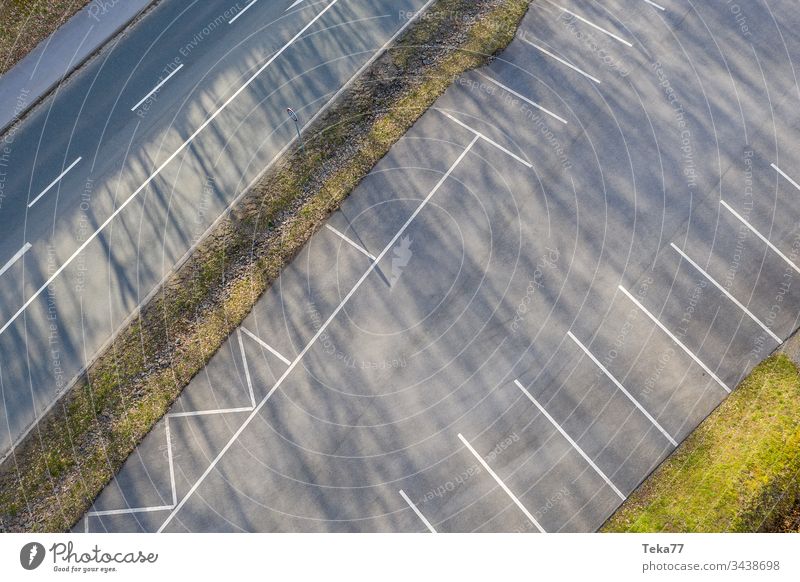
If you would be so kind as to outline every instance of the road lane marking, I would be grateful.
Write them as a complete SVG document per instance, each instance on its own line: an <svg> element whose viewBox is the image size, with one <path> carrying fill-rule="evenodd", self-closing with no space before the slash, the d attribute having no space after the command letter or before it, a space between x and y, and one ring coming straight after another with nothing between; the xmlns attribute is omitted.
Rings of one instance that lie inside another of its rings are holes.
<svg viewBox="0 0 800 582"><path fill-rule="evenodd" d="M773 332L762 322L746 307L740 302L720 284L695 262L684 252L673 243L670 243L672 248L677 252L717 288L731 301L736 305L767 333L779 344L782 344L782 339Z"/></svg>
<svg viewBox="0 0 800 582"><path fill-rule="evenodd" d="M729 394L732 390L705 364L667 328L652 314L626 289L621 284L617 287L663 331L688 355L707 373Z"/></svg>
<svg viewBox="0 0 800 582"><path fill-rule="evenodd" d="M771 166L773 168L783 177L793 185L796 189L800 190L800 185L777 166L776 164L772 163Z"/></svg>
<svg viewBox="0 0 800 582"><path fill-rule="evenodd" d="M252 405L247 407L243 407L222 409L215 409L183 412L169 413L169 418L179 418L203 416L224 414L245 412L249 412L253 410Z"/></svg>
<svg viewBox="0 0 800 582"><path fill-rule="evenodd" d="M30 208L61 180L64 176L82 160L82 157L78 157L70 166L63 170L61 174L54 180L37 196L27 205L29 209Z"/></svg>
<svg viewBox="0 0 800 582"><path fill-rule="evenodd" d="M304 1L305 0L296 0L284 11L287 12Z"/></svg>
<svg viewBox="0 0 800 582"><path fill-rule="evenodd" d="M515 495L510 490L499 477L463 436L460 432L457 436L481 464L484 468L494 479L498 484L532 523L541 533L546 533L540 524Z"/></svg>
<svg viewBox="0 0 800 582"><path fill-rule="evenodd" d="M228 23L228 24L232 24L243 14L257 2L257 0L252 0L252 1L239 11Z"/></svg>
<svg viewBox="0 0 800 582"><path fill-rule="evenodd" d="M520 40L550 57L598 84L603 83L599 79L591 75L565 60L544 48L522 37L521 36Z"/></svg>
<svg viewBox="0 0 800 582"><path fill-rule="evenodd" d="M174 507L177 502L177 496L175 476L174 467L174 463L171 440L171 435L169 421L169 416L167 416L165 420L165 431L167 443L168 462L171 486L172 498L172 507Z"/></svg>
<svg viewBox="0 0 800 582"><path fill-rule="evenodd" d="M459 125L505 153L527 167L532 169L533 165L521 158L473 128L444 111L435 109Z"/></svg>
<svg viewBox="0 0 800 582"><path fill-rule="evenodd" d="M99 226L78 248L19 309L0 329L0 335L36 300L69 265L74 259L94 241L105 228L109 224L154 180L167 165L185 149L212 121L265 70L309 28L340 0L332 0L329 4L303 27L297 34L280 49L261 67L221 106L172 154Z"/></svg>
<svg viewBox="0 0 800 582"><path fill-rule="evenodd" d="M291 365L291 361L269 345L260 338L243 326L240 326L241 331L248 335L260 345L274 355L284 363L287 365Z"/></svg>
<svg viewBox="0 0 800 582"><path fill-rule="evenodd" d="M412 509L420 519L425 525L431 533L438 533L435 529L412 501L405 493L402 489L398 491L401 496Z"/></svg>
<svg viewBox="0 0 800 582"><path fill-rule="evenodd" d="M720 203L728 210L771 249L777 254L789 265L797 272L800 273L800 268L790 260L787 256L756 229L726 202L720 199Z"/></svg>
<svg viewBox="0 0 800 582"><path fill-rule="evenodd" d="M568 124L567 120L550 111L542 106L500 82L477 70L476 73L492 83L517 97L539 110L543 112L564 124Z"/></svg>
<svg viewBox="0 0 800 582"><path fill-rule="evenodd" d="M86 516L106 516L136 513L140 513L160 511L166 511L172 509L172 506L166 505L162 506L142 507L133 508L109 510L91 511L87 512Z"/></svg>
<svg viewBox="0 0 800 582"><path fill-rule="evenodd" d="M248 389L251 402L251 407L255 407L255 401L254 392L245 351L241 332L242 328L240 327L237 331L237 336L240 352L245 374Z"/></svg>
<svg viewBox="0 0 800 582"><path fill-rule="evenodd" d="M623 44L629 47L634 47L631 43L611 32L595 24L581 16L549 0L546 0L549 4L576 18L590 26L614 39Z"/></svg>
<svg viewBox="0 0 800 582"><path fill-rule="evenodd" d="M651 0L644 0L646 3L662 11L666 11L666 9L662 6L656 3Z"/></svg>
<svg viewBox="0 0 800 582"><path fill-rule="evenodd" d="M365 255L373 261L375 260L375 257L364 248L333 227L326 223L325 227L331 231L350 245Z"/></svg>
<svg viewBox="0 0 800 582"><path fill-rule="evenodd" d="M559 432L594 470L619 497L624 501L626 497L584 451L538 402L522 384L517 380L513 381L517 386Z"/></svg>
<svg viewBox="0 0 800 582"><path fill-rule="evenodd" d="M581 343L571 331L568 331L568 335L595 364L639 410L662 434L675 448L679 444L638 401L594 355L590 352L588 348Z"/></svg>
<svg viewBox="0 0 800 582"><path fill-rule="evenodd" d="M0 270L0 277L14 264L30 249L32 245L26 242L20 250L10 259L6 263Z"/></svg>
<svg viewBox="0 0 800 582"><path fill-rule="evenodd" d="M184 67L184 64L180 64L163 79L144 97L131 108L131 111L135 111L144 103L154 94L173 76L180 70Z"/></svg>
<svg viewBox="0 0 800 582"><path fill-rule="evenodd" d="M479 138L475 136L468 146L461 153L430 192L415 210L355 284L329 317L319 328L303 349L295 358L290 365L230 439L162 524L156 532L161 533L164 529L212 471L220 460L252 421L274 393L278 390L285 380L302 360L306 353L313 347L320 336L325 333L330 324L358 290L363 283L377 267L384 256L392 250L397 241L404 233L420 212L424 209L435 194L470 151Z"/></svg>

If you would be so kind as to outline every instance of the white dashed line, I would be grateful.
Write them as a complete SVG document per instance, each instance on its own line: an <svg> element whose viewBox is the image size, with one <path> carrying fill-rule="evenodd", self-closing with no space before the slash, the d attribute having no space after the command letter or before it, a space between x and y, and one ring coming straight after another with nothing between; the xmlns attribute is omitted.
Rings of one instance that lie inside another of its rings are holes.
<svg viewBox="0 0 800 582"><path fill-rule="evenodd" d="M350 245L369 258L373 261L375 260L375 257L364 248L333 227L326 223L325 227L331 231Z"/></svg>
<svg viewBox="0 0 800 582"><path fill-rule="evenodd" d="M181 64L172 71L162 80L144 97L131 108L131 111L135 111L144 103L154 94L173 76L180 70L183 68L184 64Z"/></svg>
<svg viewBox="0 0 800 582"><path fill-rule="evenodd" d="M626 497L613 483L606 475L582 449L538 402L522 384L517 380L513 381L517 386L549 421L558 431L571 445L581 456L619 497L624 501Z"/></svg>
<svg viewBox="0 0 800 582"><path fill-rule="evenodd" d="M420 519L425 525L431 533L437 533L435 529L425 517L417 507L405 493L402 489L398 491L401 496L412 509Z"/></svg>
<svg viewBox="0 0 800 582"><path fill-rule="evenodd" d="M536 49L580 74L598 84L603 83L599 79L589 74L572 64L551 52L544 48L524 38L520 38L520 40Z"/></svg>
<svg viewBox="0 0 800 582"><path fill-rule="evenodd" d="M547 0L548 3L583 22L588 25L605 34L623 44L629 47L633 47L633 45L629 42L609 31L593 23L581 16L549 0Z"/></svg>
<svg viewBox="0 0 800 582"><path fill-rule="evenodd" d="M83 159L79 157L68 167L54 180L37 196L27 205L29 209L51 189L73 168Z"/></svg>
<svg viewBox="0 0 800 582"><path fill-rule="evenodd" d="M731 392L730 388L706 365L687 347L665 326L652 314L626 289L621 284L617 287L663 331L688 355L707 373L727 392Z"/></svg>
<svg viewBox="0 0 800 582"><path fill-rule="evenodd" d="M497 86L521 99L530 105L543 112L564 124L568 124L567 120L550 111L542 106L500 82L479 71L475 71L481 76Z"/></svg>
<svg viewBox="0 0 800 582"><path fill-rule="evenodd" d="M494 479L498 484L532 523L541 533L546 533L545 531L539 523L515 495L510 490L499 477L463 436L459 432L458 437L462 442L481 464L484 468Z"/></svg>

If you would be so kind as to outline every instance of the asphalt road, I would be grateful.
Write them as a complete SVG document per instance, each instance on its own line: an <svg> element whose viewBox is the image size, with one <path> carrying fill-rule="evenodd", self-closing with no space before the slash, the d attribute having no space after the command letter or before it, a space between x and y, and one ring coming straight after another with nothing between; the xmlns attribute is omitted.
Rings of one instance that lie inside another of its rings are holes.
<svg viewBox="0 0 800 582"><path fill-rule="evenodd" d="M0 142L0 397L0 459L84 368L208 228L294 138L296 129L285 113L292 106L306 125L381 47L409 23L411 14L425 5L425 0L360 2L355 0L302 1L162 1L131 29L119 38Z"/></svg>
<svg viewBox="0 0 800 582"><path fill-rule="evenodd" d="M308 245L125 465L75 530L98 531L595 531L634 488L722 401L746 373L798 327L800 256L800 151L795 147L800 94L791 57L800 53L800 16L789 1L753 4L567 0L557 5L543 0L533 5L511 47L489 67L463 76L390 152Z"/></svg>

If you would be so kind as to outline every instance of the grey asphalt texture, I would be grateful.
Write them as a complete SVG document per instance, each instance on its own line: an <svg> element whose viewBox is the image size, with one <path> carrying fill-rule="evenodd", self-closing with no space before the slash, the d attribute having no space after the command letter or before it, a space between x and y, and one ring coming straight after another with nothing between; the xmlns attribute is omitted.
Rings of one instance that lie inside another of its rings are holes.
<svg viewBox="0 0 800 582"><path fill-rule="evenodd" d="M460 78L362 182L328 224L361 248L322 228L290 266L102 493L75 531L319 531L556 532L595 531L647 475L718 405L745 375L798 327L797 266L800 262L800 189L776 170L800 180L796 139L800 95L791 57L800 53L800 16L789 1L747 4L660 2L664 10L640 0L562 0L571 14L544 0L533 4L512 46L489 66Z"/></svg>
<svg viewBox="0 0 800 582"><path fill-rule="evenodd" d="M409 16L426 4L423 0L360 2L353 0L278 2L262 0L255 2L163 0L62 86L27 119L4 135L0 148L0 416L0 455L2 459L131 316L208 228L295 137L295 127L286 114L286 107L294 108L305 125L410 20Z"/></svg>

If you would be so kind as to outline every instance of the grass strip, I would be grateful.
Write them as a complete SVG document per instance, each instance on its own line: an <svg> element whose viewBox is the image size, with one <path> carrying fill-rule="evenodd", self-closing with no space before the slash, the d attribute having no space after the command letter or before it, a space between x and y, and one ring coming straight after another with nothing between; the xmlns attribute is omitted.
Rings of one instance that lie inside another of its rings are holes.
<svg viewBox="0 0 800 582"><path fill-rule="evenodd" d="M160 419L195 374L200 371L288 263L359 182L461 73L482 65L511 42L530 0L438 0L387 52L375 62L307 134L304 156L297 150L275 165L223 221L88 371L86 381L75 386L0 467L0 528L4 531L63 531L76 523L140 441Z"/></svg>
<svg viewBox="0 0 800 582"><path fill-rule="evenodd" d="M797 531L800 524L800 405L800 374L796 365L782 352L762 361L740 385L621 506L601 530L607 532L764 532Z"/></svg>

